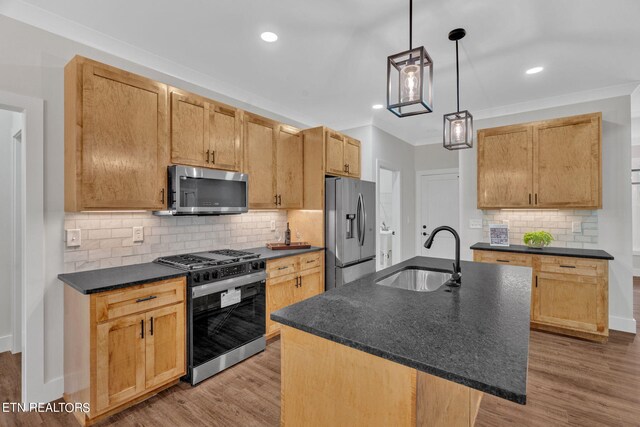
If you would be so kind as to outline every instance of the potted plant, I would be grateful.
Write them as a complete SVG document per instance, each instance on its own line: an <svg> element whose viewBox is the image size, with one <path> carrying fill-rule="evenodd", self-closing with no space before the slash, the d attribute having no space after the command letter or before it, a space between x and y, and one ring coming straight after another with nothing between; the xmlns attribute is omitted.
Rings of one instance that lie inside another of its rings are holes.
<svg viewBox="0 0 640 427"><path fill-rule="evenodd" d="M534 231L532 232L528 232L524 234L523 239L524 243L530 248L539 249L549 245L555 238L549 233L545 231Z"/></svg>

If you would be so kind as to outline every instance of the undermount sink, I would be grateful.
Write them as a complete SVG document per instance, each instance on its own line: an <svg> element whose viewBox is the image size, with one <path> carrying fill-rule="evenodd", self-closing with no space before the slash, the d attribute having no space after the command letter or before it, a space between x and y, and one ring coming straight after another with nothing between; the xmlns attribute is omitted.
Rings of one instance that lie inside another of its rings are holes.
<svg viewBox="0 0 640 427"><path fill-rule="evenodd" d="M400 271L375 283L379 285L420 292L432 292L437 290L451 278L452 274L444 272L409 268Z"/></svg>

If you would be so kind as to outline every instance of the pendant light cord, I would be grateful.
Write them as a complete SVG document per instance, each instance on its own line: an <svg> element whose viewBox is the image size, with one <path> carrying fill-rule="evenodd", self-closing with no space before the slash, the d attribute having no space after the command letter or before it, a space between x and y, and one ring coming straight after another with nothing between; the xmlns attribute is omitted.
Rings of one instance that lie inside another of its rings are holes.
<svg viewBox="0 0 640 427"><path fill-rule="evenodd" d="M410 4L409 29L409 46L410 46L409 50L412 50L412 10L413 0L410 0Z"/></svg>
<svg viewBox="0 0 640 427"><path fill-rule="evenodd" d="M460 112L460 106L459 108L460 103L459 88L459 69L458 48L458 40L456 40L456 70L457 90L457 112Z"/></svg>

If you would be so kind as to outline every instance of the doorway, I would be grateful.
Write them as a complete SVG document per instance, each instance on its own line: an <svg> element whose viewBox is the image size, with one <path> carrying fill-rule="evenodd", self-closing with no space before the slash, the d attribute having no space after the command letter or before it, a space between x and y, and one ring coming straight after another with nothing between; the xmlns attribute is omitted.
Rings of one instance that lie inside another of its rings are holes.
<svg viewBox="0 0 640 427"><path fill-rule="evenodd" d="M12 142L12 183L11 187L12 195L11 199L12 221L12 286L13 295L12 332L12 354L22 353L22 336L24 332L22 321L22 276L23 260L22 256L23 240L23 221L24 213L22 209L23 203L23 186L22 177L23 171L22 124L23 118L21 113L15 113L13 127L11 131L13 135Z"/></svg>
<svg viewBox="0 0 640 427"><path fill-rule="evenodd" d="M377 270L384 269L401 261L401 220L402 216L401 205L401 172L397 169L386 163L378 159L377 162L377 183L376 187L377 195L377 234Z"/></svg>
<svg viewBox="0 0 640 427"><path fill-rule="evenodd" d="M417 173L417 221L419 238L415 241L419 242L415 252L421 256L441 258L453 258L455 253L455 238L449 233L438 233L430 250L423 247L430 233L437 227L444 225L450 226L459 233L459 178L457 169L446 169L444 170L422 171Z"/></svg>

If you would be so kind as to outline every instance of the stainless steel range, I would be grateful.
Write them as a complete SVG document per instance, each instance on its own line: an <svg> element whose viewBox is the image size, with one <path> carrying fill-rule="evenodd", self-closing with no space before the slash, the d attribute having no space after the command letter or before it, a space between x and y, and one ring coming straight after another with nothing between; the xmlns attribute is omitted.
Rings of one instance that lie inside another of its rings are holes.
<svg viewBox="0 0 640 427"><path fill-rule="evenodd" d="M239 362L265 349L265 303L266 265L259 255L249 252L225 249L220 250L179 255L158 258L154 261L190 272L187 277L188 291L188 351L187 355L188 365L186 380L194 385Z"/></svg>

